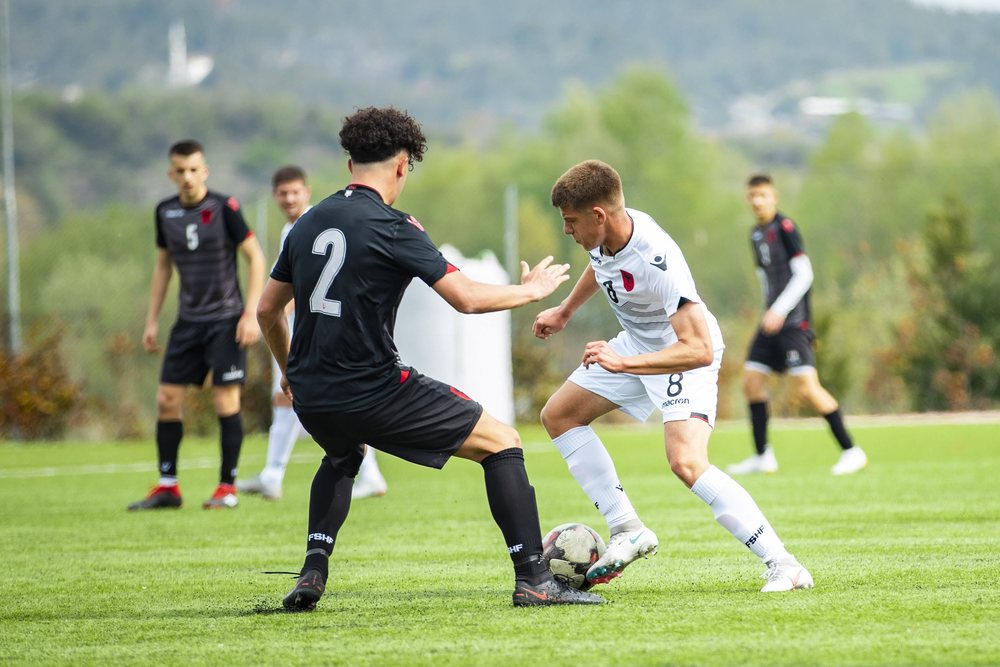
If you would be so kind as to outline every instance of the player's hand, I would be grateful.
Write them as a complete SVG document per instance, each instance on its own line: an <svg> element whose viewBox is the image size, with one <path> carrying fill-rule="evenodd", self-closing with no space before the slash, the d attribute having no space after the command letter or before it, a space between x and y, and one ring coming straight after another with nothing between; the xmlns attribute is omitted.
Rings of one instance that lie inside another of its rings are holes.
<svg viewBox="0 0 1000 667"><path fill-rule="evenodd" d="M521 261L521 283L535 288L534 302L540 300L550 295L563 282L569 279L568 271L570 267L569 264L552 264L553 256L547 256L534 267L529 269L529 265L525 261Z"/></svg>
<svg viewBox="0 0 1000 667"><path fill-rule="evenodd" d="M261 334L260 329L255 317L245 313L239 320L236 329L236 333L235 340L241 348L246 348L256 343L260 338Z"/></svg>
<svg viewBox="0 0 1000 667"><path fill-rule="evenodd" d="M771 310L767 310L764 314L762 319L761 328L762 332L767 335L774 335L780 332L786 319L787 318Z"/></svg>
<svg viewBox="0 0 1000 667"><path fill-rule="evenodd" d="M290 400L293 400L293 395L287 378L283 373L280 383L280 387L285 396Z"/></svg>
<svg viewBox="0 0 1000 667"><path fill-rule="evenodd" d="M561 306L557 306L543 311L537 315L532 328L533 334L537 337L544 340L564 329L570 318L566 315Z"/></svg>
<svg viewBox="0 0 1000 667"><path fill-rule="evenodd" d="M151 324L147 324L145 327L142 338L143 346L146 352L151 354L159 352L160 349L157 343L158 328L158 324L155 323Z"/></svg>
<svg viewBox="0 0 1000 667"><path fill-rule="evenodd" d="M605 341L593 341L586 345L582 360L582 364L587 368L592 364L596 364L608 371L614 373L619 373L625 371L626 367L624 358L613 350L609 344Z"/></svg>

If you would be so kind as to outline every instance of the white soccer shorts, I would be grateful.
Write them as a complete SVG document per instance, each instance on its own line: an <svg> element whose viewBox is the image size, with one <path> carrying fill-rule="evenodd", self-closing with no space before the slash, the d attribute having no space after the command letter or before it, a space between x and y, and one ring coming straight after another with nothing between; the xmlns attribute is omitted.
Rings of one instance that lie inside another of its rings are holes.
<svg viewBox="0 0 1000 667"><path fill-rule="evenodd" d="M661 410L663 422L687 420L692 417L703 418L713 428L716 416L718 396L718 379L723 353L721 348L716 350L712 364L695 370L665 375L637 375L622 373L612 373L595 364L586 369L582 364L568 377L569 381L614 403L625 413L640 421L645 421L656 407ZM608 343L614 351L623 356L632 356L643 353L626 332L622 331Z"/></svg>

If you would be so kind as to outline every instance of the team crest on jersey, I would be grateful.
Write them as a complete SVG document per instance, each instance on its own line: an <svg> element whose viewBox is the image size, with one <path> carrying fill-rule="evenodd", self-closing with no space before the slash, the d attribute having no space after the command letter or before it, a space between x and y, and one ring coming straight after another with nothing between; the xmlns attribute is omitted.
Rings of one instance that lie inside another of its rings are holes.
<svg viewBox="0 0 1000 667"><path fill-rule="evenodd" d="M630 292L635 288L635 283L634 276L625 270L621 270L624 288L626 292Z"/></svg>
<svg viewBox="0 0 1000 667"><path fill-rule="evenodd" d="M406 219L409 223L413 225L417 228L422 232L426 232L424 228L412 215L408 215Z"/></svg>
<svg viewBox="0 0 1000 667"><path fill-rule="evenodd" d="M200 210L201 222L204 226L210 223L212 218L212 211L207 208Z"/></svg>
<svg viewBox="0 0 1000 667"><path fill-rule="evenodd" d="M777 232L775 228L772 227L767 230L767 243L772 244L776 241L777 236Z"/></svg>
<svg viewBox="0 0 1000 667"><path fill-rule="evenodd" d="M667 269L665 258L663 255L656 255L650 263L653 266L661 270L662 271L666 271Z"/></svg>
<svg viewBox="0 0 1000 667"><path fill-rule="evenodd" d="M238 200L233 196L228 198L226 203L227 207L234 211L240 211L240 206Z"/></svg>

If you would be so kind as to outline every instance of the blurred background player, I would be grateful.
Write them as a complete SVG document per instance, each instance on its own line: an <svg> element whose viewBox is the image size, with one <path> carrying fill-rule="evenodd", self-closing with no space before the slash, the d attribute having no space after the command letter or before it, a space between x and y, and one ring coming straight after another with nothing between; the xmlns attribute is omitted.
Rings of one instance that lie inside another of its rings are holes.
<svg viewBox="0 0 1000 667"><path fill-rule="evenodd" d="M295 610L313 609L325 590L331 554L351 504L351 490L368 442L382 451L423 466L442 468L454 455L482 464L488 503L515 569L514 605L599 604L603 599L555 580L542 559L542 544L534 491L528 480L518 432L487 414L480 405L458 389L428 377L401 363L392 337L397 308L411 279L420 278L460 313L503 311L547 297L567 278L568 265L550 265L551 256L531 270L522 262L521 285L491 285L473 281L447 262L416 219L392 206L403 190L410 170L427 148L420 125L404 112L391 108L363 108L346 118L339 134L353 182L314 207L292 228L264 291L257 314L266 340L283 373L282 387L292 392L294 408L303 426L325 452L311 487L305 560L294 588L284 599L284 607ZM291 343L284 308L295 297L296 321Z"/></svg>
<svg viewBox="0 0 1000 667"><path fill-rule="evenodd" d="M769 175L753 175L748 179L746 198L757 221L751 232L751 241L765 302L765 311L745 362L743 389L748 403L756 454L726 468L732 474L773 473L779 468L776 457L768 441L768 380L772 372L787 372L792 379L795 394L806 401L825 418L842 452L832 469L834 476L855 473L868 465L865 451L854 444L845 426L838 403L819 381L813 347L815 336L810 323L810 290L813 278L811 262L805 252L802 237L796 225L777 210L778 194Z"/></svg>
<svg viewBox="0 0 1000 667"><path fill-rule="evenodd" d="M619 174L604 162L589 160L572 167L555 182L550 199L562 214L563 231L587 251L591 260L568 297L559 306L543 311L536 318L532 332L543 340L562 330L582 304L599 291L603 293L623 329L613 340L588 342L580 365L550 398L541 412L541 421L581 487L609 524L610 538L605 554L585 573L590 583L607 583L633 561L657 553L658 537L640 520L619 479L612 458L590 424L599 417L618 408L642 422L657 408L661 411L666 457L673 473L712 510L716 520L766 564L764 592L778 592L814 586L809 572L789 553L746 489L708 461L708 445L717 409L718 377L724 346L718 322L700 299L684 256L675 242L648 214L626 207Z"/></svg>
<svg viewBox="0 0 1000 667"><path fill-rule="evenodd" d="M303 431L290 401L280 387L281 372L272 356L273 391L272 396L272 424L270 428L265 466L258 475L237 482L237 487L241 493L258 494L268 500L279 500L282 496L284 475L296 441ZM304 169L294 165L288 165L277 169L272 178L272 195L287 220L281 232L279 248L283 246L289 232L300 216L310 209L311 190ZM375 449L369 448L352 492L355 498L385 494L387 486L375 460ZM289 319L289 328L293 328L294 316L294 299L286 308L286 314Z"/></svg>
<svg viewBox="0 0 1000 667"><path fill-rule="evenodd" d="M245 348L259 340L260 332L254 316L265 277L265 259L256 239L245 223L236 198L210 191L206 185L208 173L203 147L193 139L176 143L169 149L169 177L179 193L157 204L155 215L157 250L143 340L146 352L157 353L158 319L175 266L180 277L178 318L170 333L162 365L158 391L156 437L161 478L146 498L128 505L129 511L180 507L182 500L177 481L177 456L183 433L182 410L187 385L202 386L210 370L213 378L213 401L220 425L221 460L220 481L212 497L203 503L204 508L232 508L238 504L235 480L243 435L240 411L240 391L245 379ZM237 278L237 253L242 254L248 265L248 287L245 305Z"/></svg>

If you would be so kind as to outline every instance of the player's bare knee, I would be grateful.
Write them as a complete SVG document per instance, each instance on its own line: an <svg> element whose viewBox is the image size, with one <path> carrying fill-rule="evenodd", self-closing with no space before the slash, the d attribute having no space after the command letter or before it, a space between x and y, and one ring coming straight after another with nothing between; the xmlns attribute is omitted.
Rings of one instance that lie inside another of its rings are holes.
<svg viewBox="0 0 1000 667"><path fill-rule="evenodd" d="M559 425L563 418L559 413L556 407L552 405L551 398L543 407L540 413L540 421L550 437L556 437L561 434L562 430Z"/></svg>
<svg viewBox="0 0 1000 667"><path fill-rule="evenodd" d="M690 488L707 468L707 463L697 457L678 457L670 461L671 470L677 478Z"/></svg>
<svg viewBox="0 0 1000 667"><path fill-rule="evenodd" d="M157 392L156 399L157 415L159 420L175 420L181 417L183 395L173 391L167 390L161 387Z"/></svg>
<svg viewBox="0 0 1000 667"><path fill-rule="evenodd" d="M742 385L745 398L753 402L762 401L767 400L764 381L755 374L747 373L744 375Z"/></svg>

